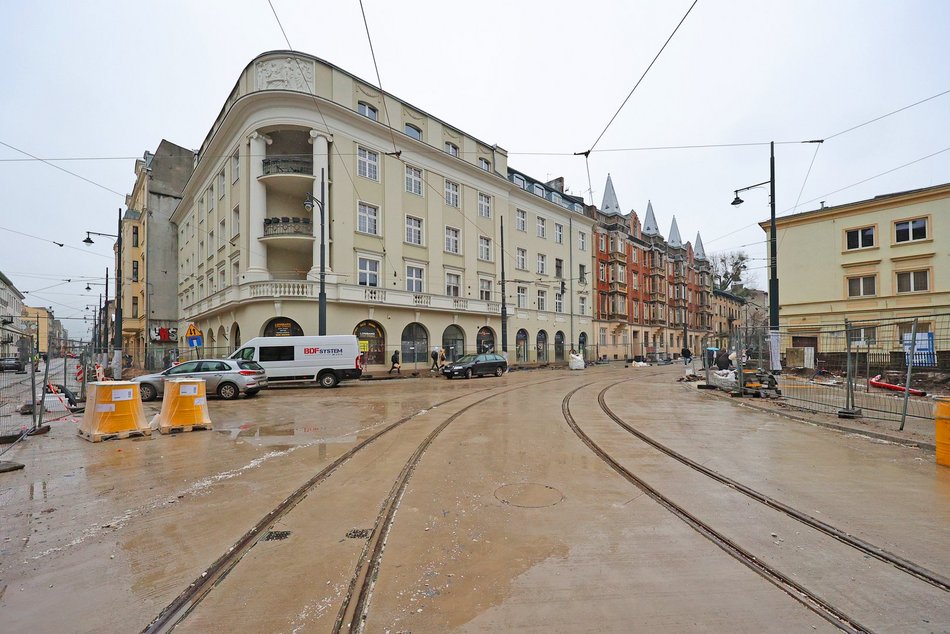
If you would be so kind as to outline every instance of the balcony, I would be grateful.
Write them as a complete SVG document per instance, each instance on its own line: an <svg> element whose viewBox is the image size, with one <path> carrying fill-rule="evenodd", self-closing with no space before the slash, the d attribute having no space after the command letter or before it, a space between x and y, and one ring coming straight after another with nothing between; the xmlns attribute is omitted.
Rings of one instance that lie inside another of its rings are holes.
<svg viewBox="0 0 950 634"><path fill-rule="evenodd" d="M265 158L262 160L263 176L284 175L304 175L310 178L313 178L313 162L312 157L285 157Z"/></svg>
<svg viewBox="0 0 950 634"><path fill-rule="evenodd" d="M612 293L627 293L627 284L624 282L615 281L611 281L609 285L609 291Z"/></svg>
<svg viewBox="0 0 950 634"><path fill-rule="evenodd" d="M626 322L628 316L626 309L613 309L608 312L608 320L613 321L617 321Z"/></svg>
<svg viewBox="0 0 950 634"><path fill-rule="evenodd" d="M292 217L264 218L263 235L260 240L264 242L269 242L295 250L306 251L311 248L311 244L315 239L313 232L313 227L309 218Z"/></svg>
<svg viewBox="0 0 950 634"><path fill-rule="evenodd" d="M612 262L626 263L627 256L625 252L621 250L613 250L609 253L609 257Z"/></svg>

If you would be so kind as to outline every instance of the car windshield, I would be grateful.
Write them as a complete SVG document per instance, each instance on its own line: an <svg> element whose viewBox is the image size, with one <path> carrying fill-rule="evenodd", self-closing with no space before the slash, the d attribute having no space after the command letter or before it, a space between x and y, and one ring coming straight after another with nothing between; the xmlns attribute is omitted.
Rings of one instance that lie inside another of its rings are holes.
<svg viewBox="0 0 950 634"><path fill-rule="evenodd" d="M463 355L456 360L456 363L470 363L476 361L476 355Z"/></svg>

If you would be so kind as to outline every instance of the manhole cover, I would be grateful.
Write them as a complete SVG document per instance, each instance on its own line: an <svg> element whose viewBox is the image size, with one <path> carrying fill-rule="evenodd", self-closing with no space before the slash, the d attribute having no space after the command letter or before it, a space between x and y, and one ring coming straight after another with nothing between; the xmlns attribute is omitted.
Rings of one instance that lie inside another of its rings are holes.
<svg viewBox="0 0 950 634"><path fill-rule="evenodd" d="M261 541L276 541L283 540L287 539L290 535L292 531L280 530L275 531L268 531L264 536Z"/></svg>
<svg viewBox="0 0 950 634"><path fill-rule="evenodd" d="M350 539L364 539L368 538L371 532L371 529L362 528L364 529L352 529L346 533L346 537Z"/></svg>
<svg viewBox="0 0 950 634"><path fill-rule="evenodd" d="M539 508L552 506L560 502L565 497L559 490L551 486L535 483L520 483L500 486L494 493L494 497L505 504L525 508Z"/></svg>

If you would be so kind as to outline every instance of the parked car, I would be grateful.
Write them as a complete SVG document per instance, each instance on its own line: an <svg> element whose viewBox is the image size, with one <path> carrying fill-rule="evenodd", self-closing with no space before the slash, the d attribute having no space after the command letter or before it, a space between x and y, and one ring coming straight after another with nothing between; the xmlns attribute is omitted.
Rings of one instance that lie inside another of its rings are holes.
<svg viewBox="0 0 950 634"><path fill-rule="evenodd" d="M227 400L236 399L242 392L247 397L251 397L267 386L267 376L265 370L255 361L235 359L204 359L182 363L159 373L136 377L131 380L140 384L139 388L143 401L151 401L163 395L165 381L169 379L184 378L204 379L206 383L206 392Z"/></svg>
<svg viewBox="0 0 950 634"><path fill-rule="evenodd" d="M257 337L247 342L228 358L255 361L265 368L272 383L285 382L316 382L323 388L334 388L340 381L360 379L362 372L362 358L357 337L352 335Z"/></svg>
<svg viewBox="0 0 950 634"><path fill-rule="evenodd" d="M20 372L24 371L24 363L18 357L4 357L0 359L0 371L7 371Z"/></svg>
<svg viewBox="0 0 950 634"><path fill-rule="evenodd" d="M491 353L474 355L464 355L443 368L442 373L449 379L461 376L468 378L475 376L488 375L502 376L507 370L507 362L503 356Z"/></svg>

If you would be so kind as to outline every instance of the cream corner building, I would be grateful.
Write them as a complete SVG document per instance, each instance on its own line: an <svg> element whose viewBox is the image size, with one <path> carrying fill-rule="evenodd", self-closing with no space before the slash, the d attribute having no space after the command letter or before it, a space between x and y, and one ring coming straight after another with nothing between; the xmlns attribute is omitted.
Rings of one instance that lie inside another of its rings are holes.
<svg viewBox="0 0 950 634"><path fill-rule="evenodd" d="M505 150L483 142L336 67L310 56L282 51L259 55L244 69L196 157L195 169L171 218L178 231L178 290L180 329L193 322L204 332L204 356L227 354L254 336L317 333L321 213L318 205L308 211L303 203L309 193L320 201L321 182L325 183L327 334L356 334L367 344L367 365L385 366L394 350L399 350L403 361L425 367L433 347L444 347L450 357L491 348L502 351L502 256L509 281L506 287L508 350L515 351L515 334L523 330L533 346L528 362L555 361L579 340L591 338L592 307L588 289L571 282L591 264L593 219L586 215L582 199L566 193L558 182L542 183L508 168ZM517 285L525 287L525 297L515 297Z"/></svg>

